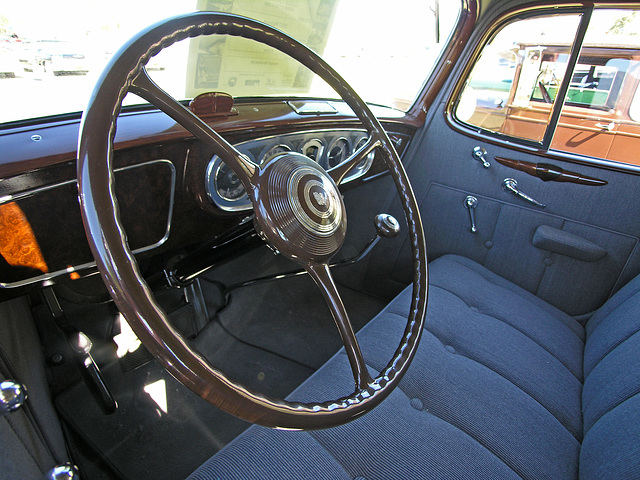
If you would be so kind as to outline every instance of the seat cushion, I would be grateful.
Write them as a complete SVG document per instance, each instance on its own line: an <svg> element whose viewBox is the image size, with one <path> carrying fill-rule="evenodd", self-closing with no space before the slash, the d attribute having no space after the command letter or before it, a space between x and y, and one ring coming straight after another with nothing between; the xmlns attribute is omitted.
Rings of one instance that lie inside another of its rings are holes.
<svg viewBox="0 0 640 480"><path fill-rule="evenodd" d="M585 379L583 393L584 439L581 452L580 467L581 478L586 480L608 478L640 478L640 277L636 277L608 301L588 322L586 328L588 334L584 358Z"/></svg>
<svg viewBox="0 0 640 480"><path fill-rule="evenodd" d="M582 424L581 419L582 327L565 314L476 264L460 257L445 256L432 263L426 329L412 366L391 396L372 412L346 425L322 431L282 433L254 426L215 456L193 475L193 479L236 478L343 478L387 479L394 478L497 478L564 479L577 478ZM404 330L411 296L407 289L357 335L364 357L373 374L383 368L391 357ZM344 352L340 352L289 397L297 401L322 401L351 393L354 381ZM292 447L307 450L291 462ZM258 438L271 447L252 447L249 452L243 447L256 444Z"/></svg>
<svg viewBox="0 0 640 480"><path fill-rule="evenodd" d="M499 374L537 401L554 416L579 441L582 437L581 394L582 390L582 366L584 330L573 318L466 258L451 255L442 257L430 265L429 305L426 328L442 342L455 348L458 353L466 356Z"/></svg>

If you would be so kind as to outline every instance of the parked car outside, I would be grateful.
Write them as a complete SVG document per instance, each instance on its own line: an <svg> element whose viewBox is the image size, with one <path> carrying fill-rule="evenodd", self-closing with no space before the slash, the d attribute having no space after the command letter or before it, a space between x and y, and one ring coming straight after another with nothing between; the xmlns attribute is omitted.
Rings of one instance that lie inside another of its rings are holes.
<svg viewBox="0 0 640 480"><path fill-rule="evenodd" d="M43 40L39 39L31 42L23 42L23 46L20 58L20 62L23 67L23 71L29 73L42 73L55 76L68 75L86 75L90 69L89 60L87 54L83 51L83 47L76 43L60 40Z"/></svg>
<svg viewBox="0 0 640 480"><path fill-rule="evenodd" d="M20 43L13 36L0 36L0 78L13 78L21 71L16 50Z"/></svg>

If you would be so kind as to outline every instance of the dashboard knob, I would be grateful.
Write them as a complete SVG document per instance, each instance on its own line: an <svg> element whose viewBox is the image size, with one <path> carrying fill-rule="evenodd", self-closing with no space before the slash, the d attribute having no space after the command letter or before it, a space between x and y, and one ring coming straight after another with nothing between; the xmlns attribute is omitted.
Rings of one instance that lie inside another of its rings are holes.
<svg viewBox="0 0 640 480"><path fill-rule="evenodd" d="M380 237L391 238L396 237L400 231L400 225L396 218L389 214L378 214L375 218L374 222L377 232Z"/></svg>

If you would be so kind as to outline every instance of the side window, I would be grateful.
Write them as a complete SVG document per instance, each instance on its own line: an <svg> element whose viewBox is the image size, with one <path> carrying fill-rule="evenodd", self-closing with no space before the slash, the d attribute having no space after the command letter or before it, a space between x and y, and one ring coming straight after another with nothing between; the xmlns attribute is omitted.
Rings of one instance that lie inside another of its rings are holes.
<svg viewBox="0 0 640 480"><path fill-rule="evenodd" d="M640 95L636 95L640 73L640 41L637 37L640 19L635 9L594 9L584 39L576 39L581 14L544 16L515 20L498 31L484 48L457 101L454 112L457 119L471 126L555 150L604 159L640 165L640 105ZM581 41L581 50L574 68L567 73L572 48L575 41ZM508 55L511 60L509 76L499 65ZM570 75L564 98L557 98L566 75ZM557 104L561 110L557 123L549 121ZM503 85L501 90L495 89L498 84Z"/></svg>
<svg viewBox="0 0 640 480"><path fill-rule="evenodd" d="M536 142L542 142L558 89L563 79L570 52L580 21L579 14L565 15L552 15L513 21L502 28L484 48L469 77L455 109L456 118L466 123L486 130ZM546 47L549 38L555 38L552 50Z"/></svg>

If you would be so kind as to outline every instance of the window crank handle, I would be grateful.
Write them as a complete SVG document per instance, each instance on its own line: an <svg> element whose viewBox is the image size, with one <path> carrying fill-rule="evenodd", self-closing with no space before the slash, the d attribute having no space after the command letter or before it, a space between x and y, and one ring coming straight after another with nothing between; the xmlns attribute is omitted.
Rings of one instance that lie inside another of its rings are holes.
<svg viewBox="0 0 640 480"><path fill-rule="evenodd" d="M487 153L486 149L483 148L479 146L474 147L474 148L472 153L473 157L482 163L484 168L490 168L490 164L486 158Z"/></svg>
<svg viewBox="0 0 640 480"><path fill-rule="evenodd" d="M476 197L470 195L465 198L464 205L468 210L470 220L471 224L470 232L476 234L477 230L475 219L475 209L478 203L478 201Z"/></svg>
<svg viewBox="0 0 640 480"><path fill-rule="evenodd" d="M518 184L516 180L511 178L505 178L502 184L503 191L509 192L539 207L544 208L546 205L540 202L525 194L518 189Z"/></svg>

